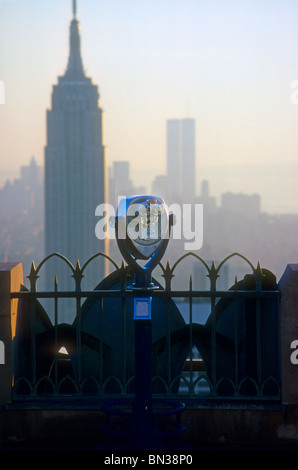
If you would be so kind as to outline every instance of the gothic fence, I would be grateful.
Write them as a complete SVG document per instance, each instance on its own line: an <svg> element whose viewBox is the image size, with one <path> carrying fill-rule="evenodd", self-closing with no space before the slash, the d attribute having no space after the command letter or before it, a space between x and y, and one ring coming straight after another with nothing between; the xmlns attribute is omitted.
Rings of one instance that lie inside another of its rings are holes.
<svg viewBox="0 0 298 470"><path fill-rule="evenodd" d="M153 273L154 282L159 288L152 291L152 388L154 397L177 398L182 399L188 407L201 403L218 401L245 402L281 402L280 341L280 295L274 275L261 267L259 262L256 267L240 253L233 253L216 265L214 261L209 264L195 253L187 253L171 265L160 263ZM75 266L62 255L55 253L47 257L36 267L32 264L29 276L29 287L11 293L11 299L18 299L16 326L12 347L12 401L25 405L55 403L62 407L75 402L83 406L117 397L129 397L134 395L134 335L133 302L135 293L130 287L133 281L133 275L124 263L120 266L109 257L101 253L96 254L81 267L79 263ZM54 289L40 291L38 287L43 270L52 257L65 264L73 281L73 290L60 290L57 279L53 280ZM84 290L82 282L89 264L103 256L110 264L112 272L92 290ZM209 287L201 290L194 288L192 274L183 271L187 279L187 289L179 288L179 268L192 259L202 267L209 282ZM240 279L236 278L230 289L218 290L218 281L227 263L237 258L245 264L247 274ZM65 321L66 304L74 312L72 321ZM179 289L172 287L174 276Z"/></svg>

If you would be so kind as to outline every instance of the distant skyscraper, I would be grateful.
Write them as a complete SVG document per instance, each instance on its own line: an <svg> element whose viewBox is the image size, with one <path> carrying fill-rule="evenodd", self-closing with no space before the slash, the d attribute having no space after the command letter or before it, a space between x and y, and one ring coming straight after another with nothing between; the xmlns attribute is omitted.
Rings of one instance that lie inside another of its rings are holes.
<svg viewBox="0 0 298 470"><path fill-rule="evenodd" d="M180 135L180 121L177 119L172 119L167 121L167 167L168 189L168 194L172 195L176 193L180 199L181 196L182 184L181 176L182 172L181 150Z"/></svg>
<svg viewBox="0 0 298 470"><path fill-rule="evenodd" d="M109 190L109 203L114 206L115 210L118 205L118 197L129 196L139 194L143 194L146 192L146 188L143 186L134 186L133 182L131 178L130 169L130 161L114 161L113 165L110 169Z"/></svg>
<svg viewBox="0 0 298 470"><path fill-rule="evenodd" d="M168 191L173 201L176 198L180 199L184 202L193 202L195 195L195 120L188 118L186 119L171 119L167 121L167 167Z"/></svg>
<svg viewBox="0 0 298 470"><path fill-rule="evenodd" d="M130 179L130 163L127 161L116 161L114 162L113 163L113 174L115 182L117 189L123 192L123 195L126 195L132 188L132 183Z"/></svg>
<svg viewBox="0 0 298 470"><path fill-rule="evenodd" d="M45 150L45 251L47 256L53 252L58 252L65 256L74 264L79 258L81 265L90 257L100 251L107 251L106 242L98 240L95 235L95 227L96 223L95 210L98 205L107 201L107 187L106 160L103 133L103 112L98 103L99 95L97 87L84 73L80 47L80 27L76 17L76 2L73 1L73 18L70 25L70 50L67 68L63 76L58 78L58 84L53 86L52 101L52 109L47 111L47 144ZM104 275L104 262L87 271L86 276L90 281L93 287ZM73 278L65 283L65 276L60 269L61 262L56 264L51 274L56 274L60 283L62 278L64 288L73 288Z"/></svg>
<svg viewBox="0 0 298 470"><path fill-rule="evenodd" d="M118 203L118 197L131 195L133 191L133 187L132 182L130 178L130 163L127 161L114 161L113 165L110 169L109 180L109 203L113 205L116 210Z"/></svg>

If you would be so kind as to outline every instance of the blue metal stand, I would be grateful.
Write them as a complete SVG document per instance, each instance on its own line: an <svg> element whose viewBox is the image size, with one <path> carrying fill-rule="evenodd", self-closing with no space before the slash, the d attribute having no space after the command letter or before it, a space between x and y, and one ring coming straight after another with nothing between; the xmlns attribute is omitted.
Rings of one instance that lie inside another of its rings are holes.
<svg viewBox="0 0 298 470"><path fill-rule="evenodd" d="M152 359L151 355L152 345L152 330L151 321L141 320L135 320L135 403L134 408L136 412L150 412L152 408Z"/></svg>
<svg viewBox="0 0 298 470"><path fill-rule="evenodd" d="M181 423L180 416L185 407L182 402L171 400L153 400L152 395L152 344L151 303L150 292L152 288L151 281L149 286L141 288L136 275L136 281L133 287L138 302L148 304L148 312L145 305L140 312L135 311L138 307L136 301L134 314L135 324L135 398L130 400L116 400L105 404L102 408L106 416L104 432L111 436L117 437L118 441L117 445L131 448L144 449L164 449L175 448L173 437L183 432L186 428Z"/></svg>
<svg viewBox="0 0 298 470"><path fill-rule="evenodd" d="M152 336L151 313L151 291L157 287L153 286L151 273L153 269L160 261L166 249L169 239L167 238L159 240L156 249L147 257L148 261L144 266L139 265L132 254L135 250L132 243L118 236L117 221L116 217L116 234L118 246L124 258L135 273L134 283L132 287L135 296L134 309L135 337L135 400L120 400L107 403L102 408L106 416L106 421L104 429L107 434L121 438L124 445L140 449L169 448L166 443L167 438L181 433L185 429L180 420L180 416L185 405L177 401L163 400L152 400ZM125 212L129 204L126 201ZM119 215L124 217L124 213Z"/></svg>
<svg viewBox="0 0 298 470"><path fill-rule="evenodd" d="M111 437L117 439L117 448L121 448L140 449L144 450L149 449L170 449L174 450L178 447L173 439L185 430L185 426L181 424L181 414L185 407L182 402L171 400L151 400L151 410L139 411L136 410L136 404L134 400L115 400L117 401L107 403L102 408L106 416L106 421L104 427L104 431Z"/></svg>

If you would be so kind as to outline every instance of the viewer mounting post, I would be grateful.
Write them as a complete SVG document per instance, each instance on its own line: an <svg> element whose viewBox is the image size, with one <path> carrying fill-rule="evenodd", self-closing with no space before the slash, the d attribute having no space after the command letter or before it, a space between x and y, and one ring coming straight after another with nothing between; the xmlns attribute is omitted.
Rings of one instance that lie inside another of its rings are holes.
<svg viewBox="0 0 298 470"><path fill-rule="evenodd" d="M151 315L152 291L159 288L152 281L152 272L159 262L164 254L169 241L170 228L173 224L173 218L161 197L148 196L136 196L120 199L115 219L115 229L118 246L123 257L134 274L134 283L128 287L134 291L134 309L133 316L135 328L135 397L129 408L128 401L119 401L104 405L103 409L108 417L106 430L112 434L125 437L133 437L141 446L145 439L147 445L153 445L154 439L160 439L177 434L184 430L179 417L184 408L182 403L169 400L159 400L157 404L152 398L152 319ZM109 420L112 415L128 418L129 426L124 431L122 427L120 432L115 429ZM177 421L164 419L175 413Z"/></svg>
<svg viewBox="0 0 298 470"><path fill-rule="evenodd" d="M152 412L152 335L151 312L151 291L157 288L152 282L152 271L160 261L166 249L169 239L170 216L163 200L154 196L140 196L121 199L117 212L115 224L118 247L125 260L132 269L135 277L134 283L131 287L135 292L134 305L135 339L135 399L134 408L136 412ZM148 260L144 266L140 265L137 260Z"/></svg>

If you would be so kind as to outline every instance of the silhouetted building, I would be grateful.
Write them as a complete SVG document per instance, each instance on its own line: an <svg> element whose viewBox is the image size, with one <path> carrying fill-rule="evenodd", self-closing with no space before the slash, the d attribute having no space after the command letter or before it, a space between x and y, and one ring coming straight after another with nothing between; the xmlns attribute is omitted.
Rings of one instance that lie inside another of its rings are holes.
<svg viewBox="0 0 298 470"><path fill-rule="evenodd" d="M172 202L176 202L181 199L185 203L193 202L195 195L195 120L187 118L185 119L171 119L167 120L167 167L168 191Z"/></svg>
<svg viewBox="0 0 298 470"><path fill-rule="evenodd" d="M29 164L21 166L20 171L20 177L11 181L7 180L4 186L0 190L0 259L6 261L13 261L17 259L23 263L24 275L29 274L31 263L34 258L35 263L39 263L44 256L44 195L43 168L38 165L33 156Z"/></svg>
<svg viewBox="0 0 298 470"><path fill-rule="evenodd" d="M232 193L228 192L221 195L221 210L232 213L241 213L247 216L256 216L260 214L261 199L259 194L255 194L249 195L241 193L237 194Z"/></svg>
<svg viewBox="0 0 298 470"><path fill-rule="evenodd" d="M34 156L32 156L31 160L29 165L22 165L20 169L21 177L22 180L25 185L30 187L32 190L37 187L41 186L42 183L43 185L43 168L37 164L36 160Z"/></svg>
<svg viewBox="0 0 298 470"><path fill-rule="evenodd" d="M153 181L152 186L152 191L151 189L152 194L156 195L157 196L163 197L166 202L167 203L168 203L169 197L168 184L168 180L167 175L157 175Z"/></svg>
<svg viewBox="0 0 298 470"><path fill-rule="evenodd" d="M124 196L131 195L133 190L133 186L132 182L130 178L130 165L128 161L115 161L110 169L109 180L109 202L116 208L118 201L118 196Z"/></svg>
<svg viewBox="0 0 298 470"><path fill-rule="evenodd" d="M209 187L209 182L206 180L202 180L201 185L201 194L196 199L196 203L201 204L203 204L204 208L204 213L205 215L211 213L212 213L217 209L216 202L216 198L212 196L210 196Z"/></svg>
<svg viewBox="0 0 298 470"><path fill-rule="evenodd" d="M118 205L118 197L129 196L137 194L143 194L146 192L146 188L142 186L138 187L134 186L131 179L130 170L130 163L127 161L114 161L112 168L109 168L109 203L113 205L115 209Z"/></svg>
<svg viewBox="0 0 298 470"><path fill-rule="evenodd" d="M43 203L43 170L41 166L37 165L35 158L32 157L29 165L23 165L20 169L20 177L11 182L7 180L3 188L0 189L0 213L1 217L6 217L8 216L17 217L21 214L24 214L31 210L38 212L38 214L41 218Z"/></svg>
<svg viewBox="0 0 298 470"><path fill-rule="evenodd" d="M95 235L95 227L96 223L95 210L98 205L107 201L107 186L106 163L103 129L103 112L99 105L99 90L85 74L81 57L80 40L80 27L76 17L76 5L74 1L73 6L73 18L70 25L70 50L67 68L63 76L58 78L58 84L53 86L52 101L52 109L47 111L47 143L45 151L45 251L47 256L54 251L66 256L74 265L79 258L81 264L98 251L107 252L106 241L99 240ZM92 273L88 271L88 279L91 279L91 287L98 282L104 274L104 262L99 266L93 265ZM57 274L59 283L63 278L63 287L73 286L73 281L67 272L67 283L58 263L50 274L52 283L54 274Z"/></svg>

